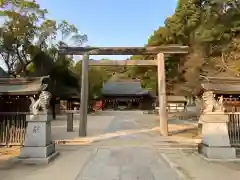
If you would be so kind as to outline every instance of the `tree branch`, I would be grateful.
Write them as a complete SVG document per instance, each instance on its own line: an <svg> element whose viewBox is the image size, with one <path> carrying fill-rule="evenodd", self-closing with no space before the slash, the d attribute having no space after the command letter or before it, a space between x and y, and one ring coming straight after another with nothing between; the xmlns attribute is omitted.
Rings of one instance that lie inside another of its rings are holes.
<svg viewBox="0 0 240 180"><path fill-rule="evenodd" d="M221 57L222 63L224 67L238 76L239 76L239 72L237 72L229 67L228 66L225 61L224 58L225 60L224 55L224 54L223 52Z"/></svg>

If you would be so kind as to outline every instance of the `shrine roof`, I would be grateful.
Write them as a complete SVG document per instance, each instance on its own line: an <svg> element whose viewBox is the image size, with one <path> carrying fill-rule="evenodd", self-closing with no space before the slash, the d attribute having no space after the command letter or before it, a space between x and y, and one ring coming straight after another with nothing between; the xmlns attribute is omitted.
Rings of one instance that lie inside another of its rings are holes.
<svg viewBox="0 0 240 180"><path fill-rule="evenodd" d="M187 101L185 97L183 96L167 96L167 101L170 102L186 102Z"/></svg>
<svg viewBox="0 0 240 180"><path fill-rule="evenodd" d="M48 81L48 76L44 76L46 77L38 77L20 78L0 78L0 95L31 95L39 93L41 91L46 89L48 85L47 79Z"/></svg>
<svg viewBox="0 0 240 180"><path fill-rule="evenodd" d="M201 89L204 91L213 91L214 93L223 94L240 94L240 78L236 78L230 77L231 78L225 77L209 77L202 81L201 85Z"/></svg>
<svg viewBox="0 0 240 180"><path fill-rule="evenodd" d="M149 91L142 88L141 86L141 82L137 80L119 80L115 81L109 81L103 85L102 94L105 95L125 95L146 95L150 93Z"/></svg>

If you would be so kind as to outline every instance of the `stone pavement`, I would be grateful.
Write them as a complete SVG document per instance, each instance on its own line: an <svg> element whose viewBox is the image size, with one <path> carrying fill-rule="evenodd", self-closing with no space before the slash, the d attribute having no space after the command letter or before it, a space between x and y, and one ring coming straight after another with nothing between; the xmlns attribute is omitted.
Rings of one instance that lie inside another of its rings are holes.
<svg viewBox="0 0 240 180"><path fill-rule="evenodd" d="M160 150L159 152L164 156L174 169L176 169L181 172L186 179L193 180L239 180L240 178L240 162L209 162L205 160L201 157L195 152L188 151L171 150L173 151L164 152Z"/></svg>
<svg viewBox="0 0 240 180"><path fill-rule="evenodd" d="M72 139L77 138L78 136L79 119L79 115L76 115L75 114L73 123L74 127L74 132L66 132L67 128L66 115L62 115L57 117L57 120L52 121L52 136L53 140ZM87 135L90 136L94 136L102 134L109 125L113 119L115 117L112 115L107 115L105 116L104 114L99 116L97 115L88 115L87 131Z"/></svg>
<svg viewBox="0 0 240 180"><path fill-rule="evenodd" d="M118 147L114 148L110 147L102 147L104 148L99 148L94 157L86 166L84 170L78 175L77 180L96 180L100 179L109 180L155 180L160 179L173 180L178 179L177 175L174 170L172 170L164 159L156 154L152 148L148 147Z"/></svg>
<svg viewBox="0 0 240 180"><path fill-rule="evenodd" d="M144 115L138 111L134 112L111 112L102 112L99 116L89 117L88 130L95 139L100 134L105 134L105 136L101 135L99 139L81 146L57 145L57 149L62 154L53 162L46 166L24 166L20 164L14 164L10 162L0 166L0 180L50 180L54 179L65 180L162 180L176 180L181 179L186 180L195 179L208 180L215 178L220 180L224 179L234 180L240 177L239 174L240 165L232 163L223 164L207 162L194 154L194 146L187 145L183 151L178 148L180 140L177 144L175 137L166 138L160 137L157 126L159 125L158 118L154 115ZM59 121L54 123L53 132L55 139L68 138L75 139L77 135L75 132L70 135L66 131L64 121ZM180 138L183 144L188 142ZM76 129L78 123L75 122ZM177 122L174 122L174 128ZM232 178L226 178L227 175Z"/></svg>

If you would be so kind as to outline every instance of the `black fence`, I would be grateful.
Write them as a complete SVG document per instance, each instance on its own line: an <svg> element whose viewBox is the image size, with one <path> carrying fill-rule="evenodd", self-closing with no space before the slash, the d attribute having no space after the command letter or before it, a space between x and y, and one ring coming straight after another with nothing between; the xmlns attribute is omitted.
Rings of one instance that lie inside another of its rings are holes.
<svg viewBox="0 0 240 180"><path fill-rule="evenodd" d="M228 114L229 118L228 127L228 131L230 142L231 145L234 146L240 146L240 113L230 113Z"/></svg>

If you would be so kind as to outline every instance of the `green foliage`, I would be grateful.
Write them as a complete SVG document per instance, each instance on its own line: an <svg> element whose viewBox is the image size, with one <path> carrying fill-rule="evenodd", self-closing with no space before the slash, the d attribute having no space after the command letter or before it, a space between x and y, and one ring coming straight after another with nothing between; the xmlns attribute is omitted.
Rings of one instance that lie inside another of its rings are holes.
<svg viewBox="0 0 240 180"><path fill-rule="evenodd" d="M51 75L55 83L70 86L79 89L79 77L71 71L74 67L73 56L58 56L58 49L61 44L67 46L66 41L78 46L86 40L86 35L82 35L78 33L78 30L75 25L69 23L65 20L58 22L54 20L46 18L48 11L40 7L40 6L35 0L31 1L25 0L0 0L0 16L4 21L0 28L0 42L1 50L0 55L6 65L8 73L14 76L27 76L31 74L35 76ZM61 39L57 39L57 37L61 37Z"/></svg>
<svg viewBox="0 0 240 180"><path fill-rule="evenodd" d="M93 98L101 96L101 89L103 84L106 80L107 77L103 76L105 75L102 70L101 68L97 67L89 67L88 75L89 81L89 99L93 99ZM80 77L81 77L82 69L82 61L80 61L73 67L73 71Z"/></svg>
<svg viewBox="0 0 240 180"><path fill-rule="evenodd" d="M57 50L60 44L65 44L66 46L65 40L71 41L75 44L81 44L84 40L85 36L78 33L78 29L73 25L64 20L60 22L46 18L48 12L46 9L42 9L38 3L34 0L33 1L23 0L1 0L0 3L1 8L0 13L1 18L4 19L4 23L0 28L0 45L2 49L0 54L7 68L9 74L18 75L27 75L27 67L32 61L33 57L40 52L43 51L50 55L55 61L58 61ZM59 35L63 38L56 44L52 43L53 40L57 41L56 40L57 35ZM63 64L62 60L58 60L62 62Z"/></svg>
<svg viewBox="0 0 240 180"><path fill-rule="evenodd" d="M35 71L35 67L34 63L32 63L28 64L28 66L26 68L28 72L33 73Z"/></svg>
<svg viewBox="0 0 240 180"><path fill-rule="evenodd" d="M181 89L189 89L189 94L199 83L200 77L211 76L220 72L230 72L238 77L240 74L240 63L237 61L240 57L238 52L240 46L239 42L240 19L240 1L232 0L179 0L174 14L166 19L165 25L155 30L148 40L147 46L154 46L172 44L188 45L191 49L190 53L186 56L171 56L166 58L166 72L168 91L181 91ZM145 67L135 67L129 69L131 76L137 76L141 78L144 85L150 86L156 81L155 77L157 72ZM156 57L138 56L134 56L130 59L151 59Z"/></svg>
<svg viewBox="0 0 240 180"><path fill-rule="evenodd" d="M199 84L200 77L211 76L217 73L222 72L230 73L236 76L240 76L239 50L240 46L240 1L236 0L179 0L174 14L165 20L165 24L153 32L147 42L147 46L153 46L173 44L187 45L190 46L190 52L187 56L173 55L166 58L166 65L167 88L169 93L183 89L189 89L189 92ZM0 0L0 15L4 22L0 29L0 45L2 49L0 55L6 66L9 74L16 76L18 75L25 76L32 72L41 71L38 69L45 67L52 70L52 74L57 78L62 78L70 84L78 86L81 73L81 62L74 64L73 57L69 56L58 56L57 52L60 45L68 46L64 41L70 41L75 45L80 45L87 40L86 35L79 34L76 26L71 24L64 20L60 22L46 18L48 11L42 8L36 1L20 0ZM140 78L143 86L156 92L157 86L157 71L156 67L89 67L89 97L100 96L102 84L111 77L114 73L123 74L122 76L126 78ZM157 57L151 56L133 56L129 59L135 60L140 59L154 59ZM50 57L44 60L35 56L41 57L41 52ZM76 78L71 78L71 71L76 72ZM60 41L55 38L61 37ZM53 40L58 42L52 44Z"/></svg>

